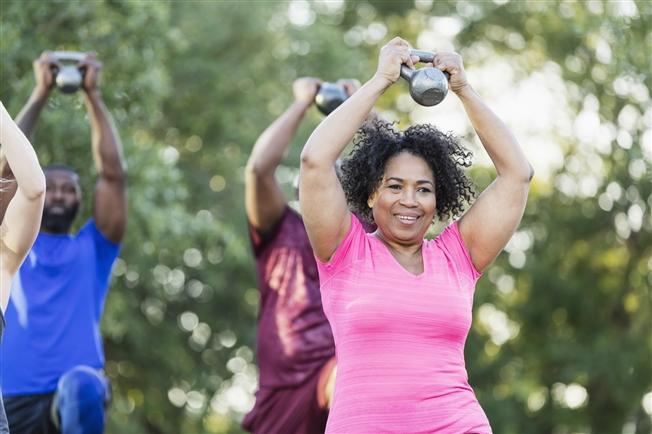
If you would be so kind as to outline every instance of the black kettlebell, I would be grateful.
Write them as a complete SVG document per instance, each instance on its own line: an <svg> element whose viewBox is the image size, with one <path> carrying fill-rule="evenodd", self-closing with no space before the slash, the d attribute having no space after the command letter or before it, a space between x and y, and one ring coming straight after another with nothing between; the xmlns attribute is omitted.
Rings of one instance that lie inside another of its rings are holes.
<svg viewBox="0 0 652 434"><path fill-rule="evenodd" d="M62 68L54 68L53 73L55 76L55 83L61 92L71 94L76 92L81 87L83 80L83 72L77 65L86 57L85 53L69 51L56 51L52 53L55 59L62 64ZM73 62L75 63L63 64L66 62Z"/></svg>
<svg viewBox="0 0 652 434"><path fill-rule="evenodd" d="M408 81L410 93L413 99L419 104L425 106L433 106L441 102L445 97L448 91L448 81L451 75L433 67L428 67L415 70L404 64L402 64L400 73L401 77ZM433 62L436 53L418 50L411 50L411 55L419 57L419 61L424 63Z"/></svg>
<svg viewBox="0 0 652 434"><path fill-rule="evenodd" d="M320 87L315 97L315 102L316 106L324 115L328 115L346 100L348 96L344 86L335 83L323 82Z"/></svg>

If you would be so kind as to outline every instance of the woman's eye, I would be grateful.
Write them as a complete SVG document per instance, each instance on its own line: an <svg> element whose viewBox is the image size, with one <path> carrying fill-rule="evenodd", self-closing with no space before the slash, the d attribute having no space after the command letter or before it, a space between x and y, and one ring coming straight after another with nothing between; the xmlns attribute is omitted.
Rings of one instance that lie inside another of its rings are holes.
<svg viewBox="0 0 652 434"><path fill-rule="evenodd" d="M431 190L429 188L423 187L418 189L419 192L427 193L431 193Z"/></svg>
<svg viewBox="0 0 652 434"><path fill-rule="evenodd" d="M388 188L391 189L396 190L400 190L401 186L397 184L392 184L394 185L388 185Z"/></svg>

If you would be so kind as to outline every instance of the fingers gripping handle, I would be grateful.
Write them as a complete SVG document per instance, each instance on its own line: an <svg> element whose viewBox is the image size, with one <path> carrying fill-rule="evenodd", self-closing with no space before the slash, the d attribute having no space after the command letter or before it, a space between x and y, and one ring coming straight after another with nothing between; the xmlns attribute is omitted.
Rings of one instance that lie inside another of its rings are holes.
<svg viewBox="0 0 652 434"><path fill-rule="evenodd" d="M436 54L437 53L420 50L411 50L410 53L413 56L418 56L421 63L429 63L433 62L436 55Z"/></svg>
<svg viewBox="0 0 652 434"><path fill-rule="evenodd" d="M410 54L413 56L418 56L421 63L433 63L437 53L427 51L419 50L410 50ZM407 66L404 63L401 67L401 77L408 80L413 76L414 70ZM448 80L450 80L450 75L447 71L442 71Z"/></svg>

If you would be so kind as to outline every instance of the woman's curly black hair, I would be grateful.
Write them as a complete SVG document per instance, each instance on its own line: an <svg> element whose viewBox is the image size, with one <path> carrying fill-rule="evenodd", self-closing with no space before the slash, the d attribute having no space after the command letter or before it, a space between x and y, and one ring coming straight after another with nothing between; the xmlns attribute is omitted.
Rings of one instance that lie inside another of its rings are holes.
<svg viewBox="0 0 652 434"><path fill-rule="evenodd" d="M354 148L350 155L343 160L341 168L341 183L350 207L355 213L368 221L373 222L372 210L368 207L368 199L375 191L382 181L386 164L390 158L402 152L408 152L425 160L433 172L435 180L436 208L437 217L443 221L458 216L475 195L473 185L462 169L471 165L472 153L461 146L453 135L443 133L431 125L425 124L414 125L403 131L396 130L392 123L380 120L367 121L361 128L353 140Z"/></svg>

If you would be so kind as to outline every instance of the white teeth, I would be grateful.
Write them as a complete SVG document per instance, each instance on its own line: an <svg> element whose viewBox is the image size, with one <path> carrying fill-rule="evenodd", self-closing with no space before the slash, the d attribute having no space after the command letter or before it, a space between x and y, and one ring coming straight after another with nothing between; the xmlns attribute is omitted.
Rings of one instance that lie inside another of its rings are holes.
<svg viewBox="0 0 652 434"><path fill-rule="evenodd" d="M417 220L417 217L409 216L403 216L399 215L398 218L403 221L410 222L412 222Z"/></svg>

